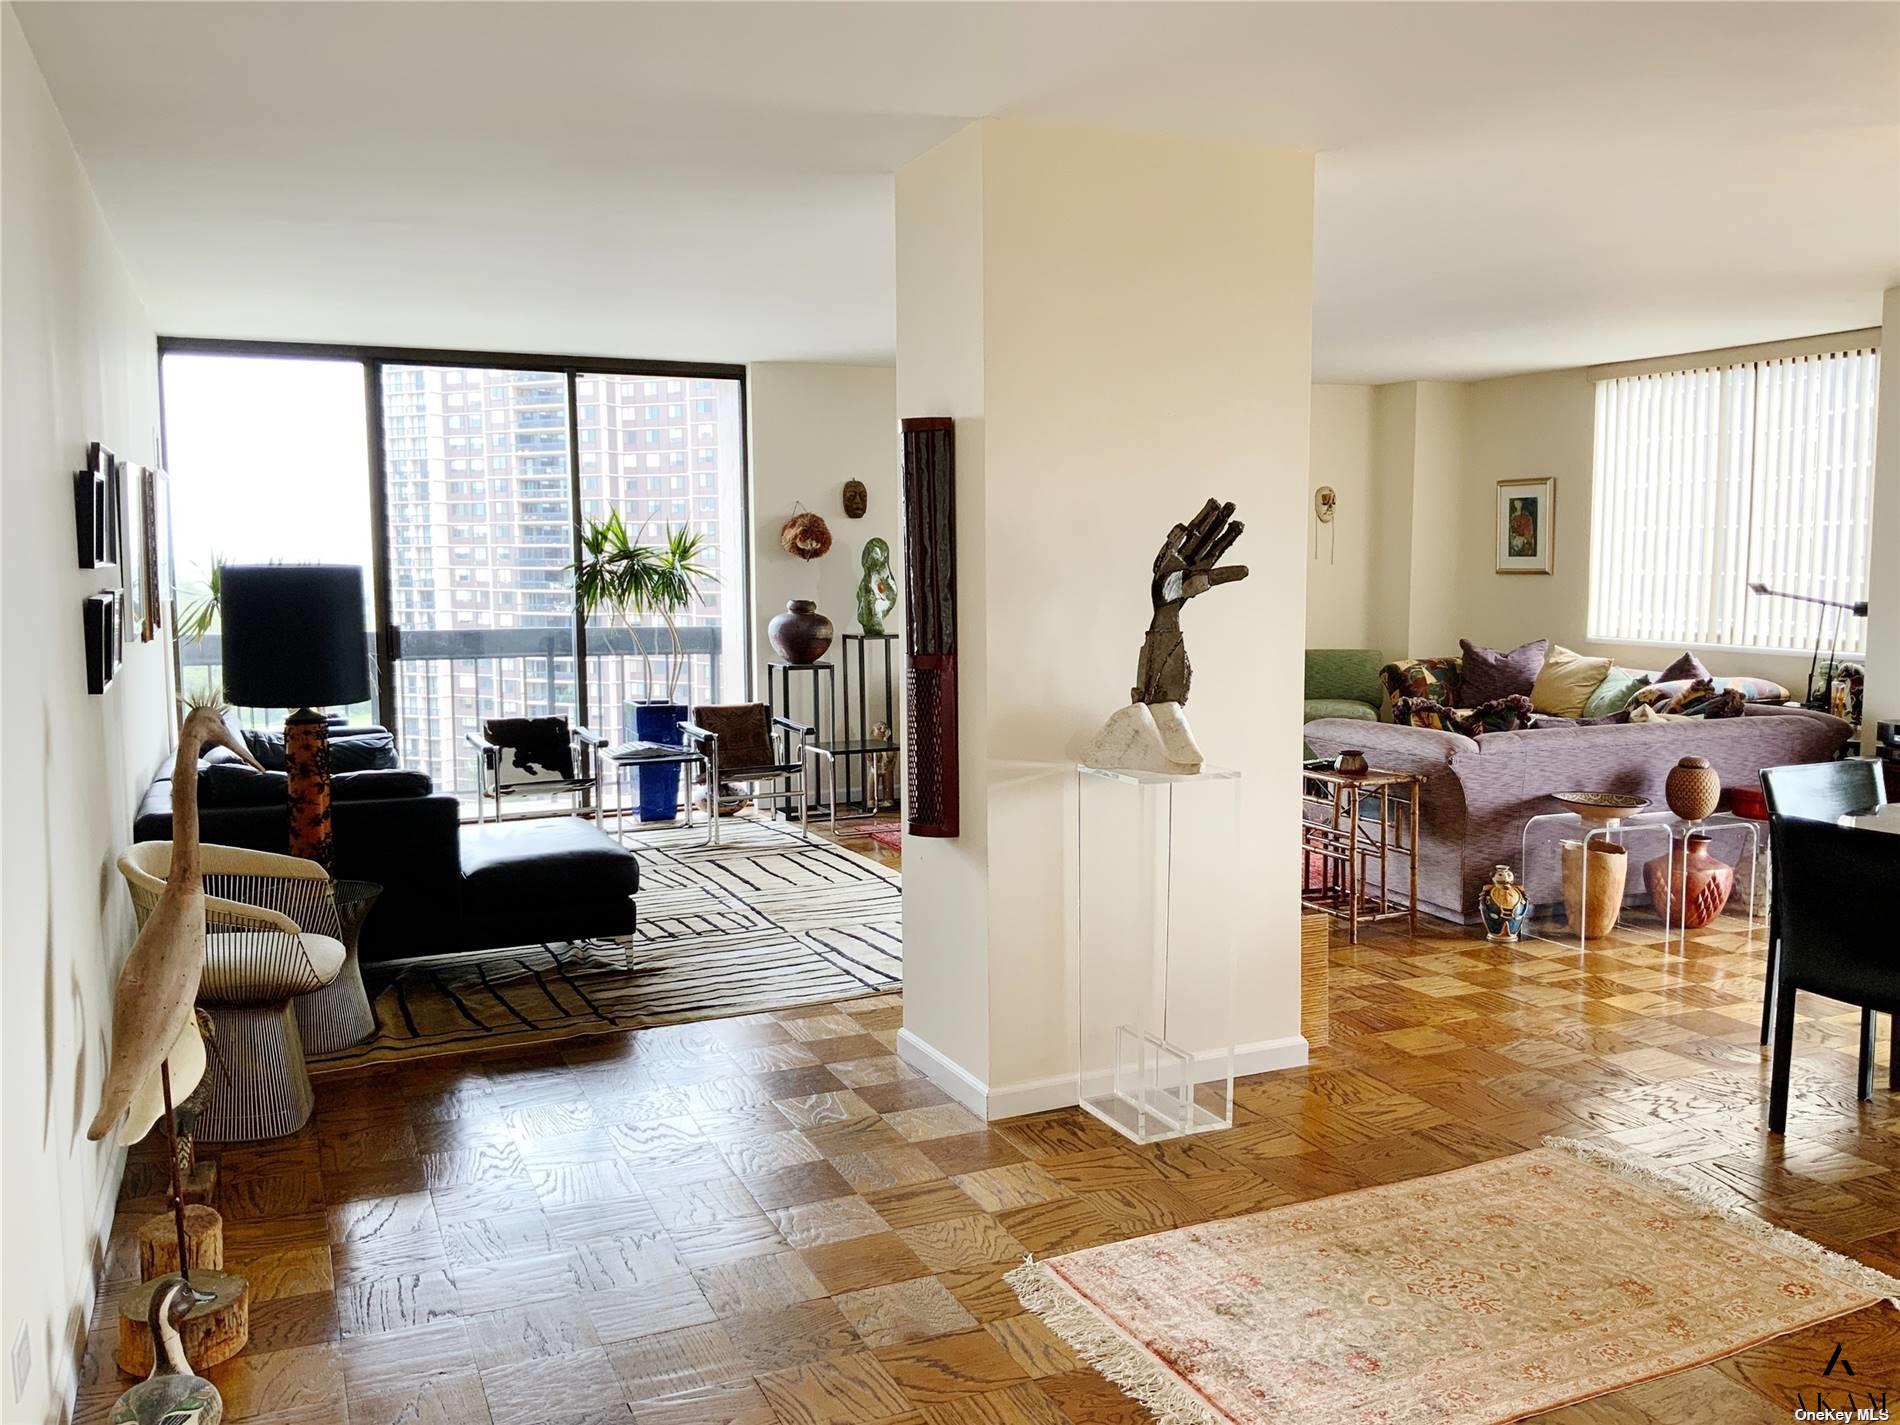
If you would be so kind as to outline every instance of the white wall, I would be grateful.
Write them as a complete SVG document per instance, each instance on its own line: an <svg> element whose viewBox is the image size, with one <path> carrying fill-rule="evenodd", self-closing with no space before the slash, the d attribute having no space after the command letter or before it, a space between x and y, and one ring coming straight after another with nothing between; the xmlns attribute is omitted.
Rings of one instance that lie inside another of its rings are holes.
<svg viewBox="0 0 1900 1425"><path fill-rule="evenodd" d="M887 631L902 634L900 490L895 367L805 363L757 363L749 366L747 390L753 585L752 596L753 661L757 697L765 698L764 665L778 656L766 636L767 625L792 599L812 598L835 625L834 643L827 658L842 665L844 633L857 632L856 599L864 543L877 536L890 544L901 600L884 622ZM796 502L824 517L834 538L833 548L819 560L805 562L783 551L778 534ZM871 689L870 718L881 718L883 706L881 655L874 646L867 650L866 669ZM854 521L843 513L842 486L853 477L868 486L866 516ZM902 663L893 656L895 730L902 732ZM796 713L809 716L808 676L794 680Z"/></svg>
<svg viewBox="0 0 1900 1425"><path fill-rule="evenodd" d="M0 1353L10 1361L0 1417L10 1422L57 1421L70 1403L76 1347L90 1309L100 1229L108 1224L124 1155L84 1141L109 1042L113 981L133 934L131 909L114 866L143 785L169 742L162 643L128 644L125 664L107 694L86 694L80 601L107 581L77 567L71 472L84 466L87 441L102 440L124 458L156 461L156 339L115 251L87 181L10 5L0 17L0 62L4 63L3 256L4 440L0 469L0 714L0 904L4 1082L0 1196L3 1200L4 1286L0 1291ZM30 1352L24 1379L13 1375L12 1349L23 1331Z"/></svg>
<svg viewBox="0 0 1900 1425"><path fill-rule="evenodd" d="M1381 649L1389 658L1405 657L1411 649L1412 541L1417 410L1417 383L1390 383L1372 389L1370 442L1376 498L1371 578L1369 635L1367 646Z"/></svg>
<svg viewBox="0 0 1900 1425"><path fill-rule="evenodd" d="M955 417L959 767L960 836L953 838L904 838L905 1030L983 1085L990 1057L989 846L987 803L989 747L987 661L989 647L985 372L984 133L980 123L958 133L902 170L896 179L898 407L903 417Z"/></svg>
<svg viewBox="0 0 1900 1425"><path fill-rule="evenodd" d="M987 1090L993 1114L1073 1093L1074 759L1082 744L1127 697L1150 610L1148 576L1159 542L1208 495L1235 501L1248 531L1233 553L1254 575L1193 602L1183 619L1196 671L1189 711L1209 759L1242 769L1249 797L1232 897L1242 939L1239 1038L1301 1058L1295 898L1274 894L1296 849L1297 793L1281 750L1297 743L1298 703L1281 695L1303 645L1310 405L1311 156L1285 150L984 120L899 174L899 397L903 414L945 413L959 418L959 601L964 837L959 844L906 843L906 1030ZM980 1012L970 991L987 977L987 1005Z"/></svg>
<svg viewBox="0 0 1900 1425"><path fill-rule="evenodd" d="M1332 525L1318 526L1310 507L1306 513L1307 607L1306 639L1308 648L1373 647L1376 538L1381 520L1375 494L1372 424L1373 387L1358 385L1317 384L1312 387L1310 489L1330 484L1338 494L1338 512Z"/></svg>
<svg viewBox="0 0 1900 1425"><path fill-rule="evenodd" d="M1900 286L1884 292L1882 362L1877 428L1876 491L1873 519L1866 664L1864 749L1871 754L1878 720L1900 720Z"/></svg>
<svg viewBox="0 0 1900 1425"><path fill-rule="evenodd" d="M1415 385L1410 548L1411 593L1408 608L1408 649L1458 650L1458 639L1465 635L1460 618L1458 581L1445 577L1447 564L1470 566L1469 524L1460 505L1468 475L1464 456L1466 387L1452 383L1420 382Z"/></svg>

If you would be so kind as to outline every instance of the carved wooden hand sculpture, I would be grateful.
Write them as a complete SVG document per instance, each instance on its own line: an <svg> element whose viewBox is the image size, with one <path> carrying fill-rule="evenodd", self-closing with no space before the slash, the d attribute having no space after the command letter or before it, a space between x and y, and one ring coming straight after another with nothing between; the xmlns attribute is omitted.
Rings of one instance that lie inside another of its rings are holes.
<svg viewBox="0 0 1900 1425"><path fill-rule="evenodd" d="M1244 531L1243 523L1231 519L1236 505L1208 499L1192 523L1174 525L1155 557L1151 587L1153 616L1141 649L1136 685L1131 691L1131 701L1150 704L1187 702L1192 672L1178 618L1184 603L1218 585L1243 579L1250 573L1246 566L1218 564Z"/></svg>

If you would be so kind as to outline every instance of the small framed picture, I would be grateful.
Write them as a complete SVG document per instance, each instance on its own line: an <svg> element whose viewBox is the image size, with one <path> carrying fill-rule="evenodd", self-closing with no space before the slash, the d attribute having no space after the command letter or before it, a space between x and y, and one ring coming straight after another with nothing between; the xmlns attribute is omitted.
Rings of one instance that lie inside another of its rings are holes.
<svg viewBox="0 0 1900 1425"><path fill-rule="evenodd" d="M143 523L145 508L145 467L136 462L120 460L117 464L122 500L122 516L119 530L121 587L129 609L129 618L121 623L121 638L143 641L145 617L145 560L147 552Z"/></svg>
<svg viewBox="0 0 1900 1425"><path fill-rule="evenodd" d="M1498 481L1496 521L1496 572L1502 574L1551 574L1553 569L1555 502L1555 479Z"/></svg>

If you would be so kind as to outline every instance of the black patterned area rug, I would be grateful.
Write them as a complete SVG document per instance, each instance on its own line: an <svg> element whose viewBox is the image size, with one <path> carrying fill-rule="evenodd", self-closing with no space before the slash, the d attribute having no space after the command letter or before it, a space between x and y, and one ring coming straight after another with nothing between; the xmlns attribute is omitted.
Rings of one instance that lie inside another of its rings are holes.
<svg viewBox="0 0 1900 1425"><path fill-rule="evenodd" d="M705 847L705 825L633 833L624 839L642 865L636 933L631 939L564 942L368 966L379 1031L360 1045L308 1059L313 1076L384 1063L524 1045L884 993L902 985L901 876L829 841L805 841L782 824L731 817L721 825L721 846Z"/></svg>

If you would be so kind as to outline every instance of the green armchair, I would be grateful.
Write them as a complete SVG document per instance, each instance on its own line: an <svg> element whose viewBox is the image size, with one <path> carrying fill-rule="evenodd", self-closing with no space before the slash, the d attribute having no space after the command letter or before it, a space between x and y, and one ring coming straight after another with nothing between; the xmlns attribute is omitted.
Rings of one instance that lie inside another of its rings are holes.
<svg viewBox="0 0 1900 1425"><path fill-rule="evenodd" d="M1383 698L1380 669L1386 660L1380 651L1368 649L1307 649L1305 655L1304 723L1327 717L1376 721Z"/></svg>

